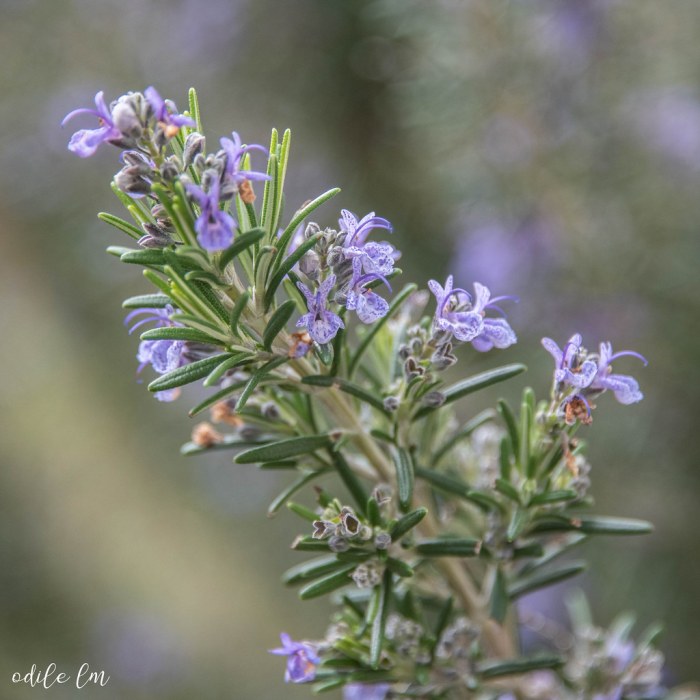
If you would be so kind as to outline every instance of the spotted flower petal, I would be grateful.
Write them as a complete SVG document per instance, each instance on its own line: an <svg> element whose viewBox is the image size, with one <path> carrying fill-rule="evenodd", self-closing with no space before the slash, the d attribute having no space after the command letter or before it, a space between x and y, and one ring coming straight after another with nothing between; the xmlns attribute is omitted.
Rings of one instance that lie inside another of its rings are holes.
<svg viewBox="0 0 700 700"><path fill-rule="evenodd" d="M506 320L501 318L484 319L482 332L477 337L472 340L472 345L477 351L484 352L493 348L504 349L516 343L518 338Z"/></svg>

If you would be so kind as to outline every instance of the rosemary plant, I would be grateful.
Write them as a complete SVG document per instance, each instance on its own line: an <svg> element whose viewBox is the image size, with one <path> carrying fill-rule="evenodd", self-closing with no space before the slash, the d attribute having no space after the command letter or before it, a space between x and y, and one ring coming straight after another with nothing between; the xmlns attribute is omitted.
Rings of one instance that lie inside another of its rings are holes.
<svg viewBox="0 0 700 700"><path fill-rule="evenodd" d="M496 352L517 342L500 304L511 301L475 281L472 290L430 280L428 293L399 283L398 250L386 241L392 224L372 212L360 218L343 209L337 226L315 223L320 208L340 192L332 188L288 214L284 194L291 134L273 131L269 148L244 144L235 132L208 152L194 89L184 115L152 88L124 95L109 105L98 92L95 109L75 110L65 120L85 113L98 117L99 127L75 132L68 148L81 157L91 156L103 142L120 148L122 165L111 186L129 214L125 219L102 212L99 217L133 240L131 246L112 246L107 251L127 264L140 266L153 291L124 300L130 332L140 329L139 373L149 367L156 375L147 388L161 401L175 400L184 385L201 381L212 393L189 411L191 416L211 416L196 426L183 454L230 449L235 463L287 471L290 485L270 504L270 514L286 506L299 520L299 534L291 544L301 562L283 575L284 584L298 587L302 602L330 595L337 606L329 629L315 641L295 641L282 633L282 646L271 653L286 656L286 681L312 684L317 692L343 686L344 698L511 698L612 699L666 696L660 686L663 657L655 646L656 628L636 643L630 639L631 618L621 617L607 631L593 626L582 597L571 601L573 629L540 653L522 654L519 642L518 598L580 574L585 564L563 556L585 539L602 535L635 535L651 531L647 522L591 514L590 466L576 432L591 421L596 401L607 392L626 405L643 398L635 378L614 373L610 365L631 352L613 352L610 343L601 343L598 352L586 351L578 334L560 347L548 338L542 344L556 361L551 392L541 399L528 387L515 407L504 401L461 424L454 409L462 398L523 373L523 364L504 365L450 383L443 372L457 363L455 345L469 344L468 352ZM318 505L313 510L294 500L297 493L311 487Z"/></svg>

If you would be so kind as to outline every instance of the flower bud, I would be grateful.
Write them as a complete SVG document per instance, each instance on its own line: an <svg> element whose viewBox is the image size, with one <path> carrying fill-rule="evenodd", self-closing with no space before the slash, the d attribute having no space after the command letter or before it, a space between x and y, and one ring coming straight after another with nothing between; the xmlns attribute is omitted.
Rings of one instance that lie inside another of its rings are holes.
<svg viewBox="0 0 700 700"><path fill-rule="evenodd" d="M161 176L165 181L172 182L179 176L181 169L177 160L173 157L165 161L160 168Z"/></svg>
<svg viewBox="0 0 700 700"><path fill-rule="evenodd" d="M151 215L156 219L160 219L167 218L167 213L165 209L162 204L159 203L154 205L151 209Z"/></svg>
<svg viewBox="0 0 700 700"><path fill-rule="evenodd" d="M152 171L152 163L145 155L137 151L127 150L122 153L122 159L127 165L138 166L144 166L144 173Z"/></svg>
<svg viewBox="0 0 700 700"><path fill-rule="evenodd" d="M345 255L342 248L336 246L332 246L329 250L326 257L327 263L330 267L334 269L345 261Z"/></svg>
<svg viewBox="0 0 700 700"><path fill-rule="evenodd" d="M340 553L348 550L350 546L346 539L337 535L333 535L328 541L328 545L330 550L336 553Z"/></svg>
<svg viewBox="0 0 700 700"><path fill-rule="evenodd" d="M299 269L305 276L314 281L318 279L320 272L320 260L318 254L312 250L310 250L303 256L299 262Z"/></svg>
<svg viewBox="0 0 700 700"><path fill-rule="evenodd" d="M208 168L203 172L201 180L202 188L205 192L209 192L211 188L214 183L219 181L220 177L220 173L214 168Z"/></svg>
<svg viewBox="0 0 700 700"><path fill-rule="evenodd" d="M244 424L238 428L238 433L242 440L253 440L259 437L260 433L260 429L256 426L249 424Z"/></svg>
<svg viewBox="0 0 700 700"><path fill-rule="evenodd" d="M305 240L308 240L321 230L318 224L314 222L309 222L306 227L303 235Z"/></svg>
<svg viewBox="0 0 700 700"><path fill-rule="evenodd" d="M185 169L193 165L197 156L203 154L206 143L206 138L201 134L197 132L192 132L186 137L183 153L183 161Z"/></svg>
<svg viewBox="0 0 700 700"><path fill-rule="evenodd" d="M278 406L274 402L270 401L262 404L261 408L261 412L262 416L268 420L278 420L281 414Z"/></svg>
<svg viewBox="0 0 700 700"><path fill-rule="evenodd" d="M389 412L393 412L397 410L400 404L400 399L395 396L387 396L383 401L384 408Z"/></svg>
<svg viewBox="0 0 700 700"><path fill-rule="evenodd" d="M391 545L392 539L389 533L385 532L380 532L375 536L374 543L375 547L379 550L386 550Z"/></svg>
<svg viewBox="0 0 700 700"><path fill-rule="evenodd" d="M442 392L436 391L432 391L425 394L422 398L422 402L425 406L433 408L437 408L441 406L445 403L446 397Z"/></svg>
<svg viewBox="0 0 700 700"><path fill-rule="evenodd" d="M115 127L126 137L132 139L137 139L141 137L143 132L143 126L138 114L135 110L132 101L128 98L131 96L122 96L117 102L112 109L112 117Z"/></svg>
<svg viewBox="0 0 700 700"><path fill-rule="evenodd" d="M141 247L148 248L162 248L172 243L173 242L168 232L157 225L152 223L146 223L142 224L145 234L138 242Z"/></svg>
<svg viewBox="0 0 700 700"><path fill-rule="evenodd" d="M115 183L120 190L132 196L143 196L150 193L151 189L151 184L142 175L143 166L136 165L132 166L127 166L123 168L115 175L114 179Z"/></svg>
<svg viewBox="0 0 700 700"><path fill-rule="evenodd" d="M450 331L444 330L440 330L436 329L430 339L430 344L434 346L439 347L443 345L449 341L452 335Z"/></svg>

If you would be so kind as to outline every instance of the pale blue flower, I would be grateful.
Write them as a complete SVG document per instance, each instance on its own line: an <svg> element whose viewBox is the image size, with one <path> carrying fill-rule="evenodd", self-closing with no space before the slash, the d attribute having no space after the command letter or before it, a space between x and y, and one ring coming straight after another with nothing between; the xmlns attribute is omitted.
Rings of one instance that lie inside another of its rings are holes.
<svg viewBox="0 0 700 700"><path fill-rule="evenodd" d="M105 103L103 91L99 91L95 97L96 109L82 108L71 111L63 120L61 125L63 126L74 117L80 114L89 114L97 117L100 125L97 129L83 129L74 133L69 142L68 149L80 157L84 158L93 155L102 142L119 142L122 138L122 133L115 125L112 117L112 113Z"/></svg>
<svg viewBox="0 0 700 700"><path fill-rule="evenodd" d="M444 288L435 280L430 280L428 286L435 297L437 305L433 323L437 330L449 333L462 342L471 342L477 351L487 351L495 347L503 349L517 342L517 337L505 318L486 318L486 309L493 308L502 312L495 304L500 301L514 298L505 296L491 298L489 288L477 282L474 283L474 296L462 288L455 288L453 276L449 274Z"/></svg>
<svg viewBox="0 0 700 700"><path fill-rule="evenodd" d="M237 132L232 132L232 139L221 138L220 143L226 157L224 170L221 183L225 186L231 184L236 191L245 180L256 181L268 180L271 178L267 174L249 170L241 170L240 167L244 157L247 153L253 150L257 150L263 153L267 156L269 151L261 145L257 144L243 145L240 137Z"/></svg>
<svg viewBox="0 0 700 700"><path fill-rule="evenodd" d="M187 191L200 207L200 214L195 222L195 230L197 234L197 239L203 249L214 252L225 249L233 242L234 230L237 224L230 214L220 209L219 184L218 180L212 180L208 192L194 184L187 184Z"/></svg>
<svg viewBox="0 0 700 700"><path fill-rule="evenodd" d="M593 354L589 355L582 346L582 336L575 333L561 350L551 338L543 338L542 343L546 350L554 357L556 365L554 374L555 382L573 387L577 390L574 396L568 398L569 403L578 397L588 405L587 397L596 395L608 390L612 391L618 401L623 404L630 404L642 400L643 395L636 380L632 376L613 374L611 364L616 359L623 356L632 356L638 358L646 365L646 359L638 353L630 351L613 353L611 343L607 342L601 343L599 347L600 351L598 355Z"/></svg>
<svg viewBox="0 0 700 700"><path fill-rule="evenodd" d="M153 111L155 120L166 126L166 135L170 137L174 136L181 126L195 127L195 123L193 119L182 114L178 114L174 104L163 99L154 87L150 86L144 92L145 97Z"/></svg>
<svg viewBox="0 0 700 700"><path fill-rule="evenodd" d="M137 373L141 372L149 363L158 374L165 374L187 363L185 356L186 345L184 341L163 339L159 340L142 340L139 345L137 356L139 363ZM163 308L148 308L136 309L127 315L124 322L126 326L135 319L139 319L129 329L130 334L143 325L149 323L155 323L154 327L171 327L180 325L171 320L171 316L174 312L173 307L169 305ZM179 396L180 390L177 388L154 393L159 401L172 401Z"/></svg>
<svg viewBox="0 0 700 700"><path fill-rule="evenodd" d="M366 286L377 279L381 281L391 290L389 283L381 274L375 273L362 274L362 263L360 258L354 258L353 263L353 274L348 291L345 305L348 310L355 310L361 321L366 324L372 323L385 316L389 308L388 302Z"/></svg>
<svg viewBox="0 0 700 700"><path fill-rule="evenodd" d="M586 359L585 351L582 347L582 335L574 334L561 350L551 338L542 338L542 345L553 357L555 361L555 371L554 378L557 383L563 383L581 390L591 385L598 371L597 364L592 359Z"/></svg>
<svg viewBox="0 0 700 700"><path fill-rule="evenodd" d="M340 230L346 234L343 244L343 251L347 259L361 259L363 272L368 273L375 273L386 277L393 272L395 260L399 257L399 253L388 243L367 242L367 238L374 229L382 228L392 232L392 226L385 218L375 216L374 212L371 212L358 221L357 217L347 210L343 209L339 220Z"/></svg>
<svg viewBox="0 0 700 700"><path fill-rule="evenodd" d="M309 334L314 341L321 345L328 343L332 340L340 329L345 327L341 318L336 314L328 310L328 297L336 281L335 275L332 274L321 283L315 293L311 292L308 287L301 282L297 282L298 287L304 295L307 303L308 313L303 315L298 321L296 325L307 329Z"/></svg>
<svg viewBox="0 0 700 700"><path fill-rule="evenodd" d="M314 681L316 674L316 666L320 663L320 659L317 655L314 648L310 644L302 642L295 642L285 633L281 633L280 638L283 646L279 648L274 649L269 652L273 654L287 656L287 666L285 674L285 681L295 683L304 683Z"/></svg>

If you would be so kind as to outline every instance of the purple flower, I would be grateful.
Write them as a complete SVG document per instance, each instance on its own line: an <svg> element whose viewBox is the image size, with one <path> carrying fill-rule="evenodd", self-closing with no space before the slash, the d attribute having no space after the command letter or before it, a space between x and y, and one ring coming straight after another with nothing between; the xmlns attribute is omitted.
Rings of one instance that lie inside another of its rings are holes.
<svg viewBox="0 0 700 700"><path fill-rule="evenodd" d="M600 351L595 376L590 386L592 390L604 391L609 390L613 392L615 397L620 403L628 405L642 400L643 394L640 390L637 382L632 376L613 374L610 363L621 356L632 356L638 358L647 366L647 361L641 354L631 351L623 351L613 354L611 342L600 343Z"/></svg>
<svg viewBox="0 0 700 700"><path fill-rule="evenodd" d="M576 388L582 389L590 386L594 379L598 370L596 363L590 359L586 359L585 351L581 346L583 337L579 334L574 334L562 349L550 338L543 338L541 342L544 348L554 357L556 366L554 376L556 383L563 383Z"/></svg>
<svg viewBox="0 0 700 700"><path fill-rule="evenodd" d="M280 638L283 646L269 651L273 654L287 656L287 666L285 674L285 682L300 683L310 682L315 679L316 671L316 665L320 663L320 659L316 654L314 648L309 644L301 642L295 642L285 633L281 633Z"/></svg>
<svg viewBox="0 0 700 700"><path fill-rule="evenodd" d="M393 227L386 219L375 216L374 211L368 214L358 221L357 217L347 210L343 209L339 220L340 230L346 234L343 250L347 258L360 259L365 273L375 273L385 276L390 275L394 268L394 263L398 256L398 252L389 243L366 242L368 235L376 228L383 228L391 232Z"/></svg>
<svg viewBox="0 0 700 700"><path fill-rule="evenodd" d="M225 166L223 176L223 182L232 184L237 189L246 180L256 181L269 180L270 178L267 174L254 171L240 169L241 163L246 153L252 150L259 150L267 156L269 151L261 145L255 144L243 146L240 136L237 132L232 132L232 139L224 138L219 139L221 146L226 156Z"/></svg>
<svg viewBox="0 0 700 700"><path fill-rule="evenodd" d="M599 354L589 354L582 346L582 336L575 333L561 350L552 339L543 338L542 343L545 348L555 359L555 374L554 399L560 402L558 412L568 424L573 424L578 420L585 424L591 422L591 409L595 407L589 400L608 390L612 391L618 401L623 404L631 404L639 401L644 397L636 380L630 376L613 374L611 364L617 358L627 355L633 356L647 364L646 358L636 352L626 351L613 353L610 342L601 343ZM567 385L573 389L566 390Z"/></svg>
<svg viewBox="0 0 700 700"><path fill-rule="evenodd" d="M362 263L360 258L354 258L353 263L353 276L350 283L345 305L348 310L355 310L361 321L367 325L385 316L389 308L388 302L370 289L367 289L365 285L377 279L381 281L391 290L389 283L381 274L375 273L362 274Z"/></svg>
<svg viewBox="0 0 700 700"><path fill-rule="evenodd" d="M542 338L542 345L555 358L556 366L554 378L557 383L566 384L578 390L574 397L569 397L568 402L575 398L583 400L588 405L585 396L598 394L608 390L612 391L619 402L623 404L631 404L639 401L644 397L636 380L630 376L613 374L610 364L619 357L628 355L636 357L646 364L646 359L638 353L630 351L614 353L610 342L601 343L599 355L588 355L582 347L582 338L580 334L576 334L569 339L563 350L550 338Z"/></svg>
<svg viewBox="0 0 700 700"><path fill-rule="evenodd" d="M72 111L62 120L62 127L71 119L80 114L90 114L96 116L100 122L100 126L94 130L83 129L74 133L69 142L68 149L80 157L85 158L93 155L102 142L119 142L122 138L122 133L115 125L111 111L107 106L104 100L104 91L99 91L95 97L96 109L80 108Z"/></svg>
<svg viewBox="0 0 700 700"><path fill-rule="evenodd" d="M303 315L297 322L297 327L304 327L308 329L309 334L314 341L321 345L325 344L332 340L340 329L345 327L343 321L338 315L328 310L328 296L336 281L335 275L332 274L320 284L315 294L310 291L308 287L301 282L297 282L298 287L306 298L308 313Z"/></svg>
<svg viewBox="0 0 700 700"><path fill-rule="evenodd" d="M155 327L175 326L176 324L171 320L171 316L174 312L174 307L171 305L167 305L163 308L139 308L132 311L125 317L124 324L127 325L140 316L144 317L140 319L129 328L130 335L141 326L150 323L155 323Z"/></svg>
<svg viewBox="0 0 700 700"><path fill-rule="evenodd" d="M607 638L605 644L605 653L611 663L611 672L617 674L622 674L633 660L635 656L636 650L635 644L629 640L621 638L618 633Z"/></svg>
<svg viewBox="0 0 700 700"><path fill-rule="evenodd" d="M141 340L137 354L137 358L140 364L136 372L140 373L149 363L157 373L164 374L178 368L187 362L184 357L185 345L184 341L161 339L163 340ZM136 309L127 315L124 322L126 326L140 316L144 316L133 324L129 330L129 334L133 333L136 329L148 323L155 323L155 327L178 326L170 317L175 310L169 305L162 309L150 308ZM179 396L180 390L176 388L155 393L156 398L161 401L173 401Z"/></svg>
<svg viewBox="0 0 700 700"><path fill-rule="evenodd" d="M436 298L437 305L433 324L438 330L450 333L463 342L472 342L473 347L480 352L488 351L494 347L504 349L517 342L517 337L505 318L485 318L487 308L493 308L502 313L496 302L514 297L502 296L491 299L490 289L475 281L474 286L475 294L473 300L471 294L462 288L454 288L453 276L449 275L444 288L436 280L430 280L428 286Z"/></svg>
<svg viewBox="0 0 700 700"><path fill-rule="evenodd" d="M149 86L144 92L145 97L153 111L156 121L164 125L164 131L169 138L173 137L182 126L195 127L195 122L189 117L177 113L175 106L169 101L164 100L153 86Z"/></svg>
<svg viewBox="0 0 700 700"><path fill-rule="evenodd" d="M200 214L196 220L195 227L197 234L197 240L204 249L210 251L216 251L223 250L233 242L233 233L236 223L230 214L220 209L219 204L219 184L218 180L212 180L208 192L193 184L187 184L187 190L200 207Z"/></svg>
<svg viewBox="0 0 700 700"><path fill-rule="evenodd" d="M373 684L355 683L351 683L344 686L343 691L343 700L385 700L387 694L390 688L390 684L386 683Z"/></svg>

